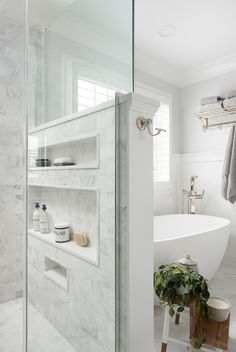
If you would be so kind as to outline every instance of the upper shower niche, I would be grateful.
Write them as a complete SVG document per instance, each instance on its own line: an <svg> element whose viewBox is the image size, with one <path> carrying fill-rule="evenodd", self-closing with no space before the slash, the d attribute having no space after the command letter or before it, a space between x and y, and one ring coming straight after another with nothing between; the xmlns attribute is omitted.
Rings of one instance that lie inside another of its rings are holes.
<svg viewBox="0 0 236 352"><path fill-rule="evenodd" d="M114 98L116 92L126 93L132 91L132 1L100 0L62 0L58 1L52 0L44 0L42 5L38 0L30 0L29 5L30 28L29 67L28 77L29 81L29 128L35 127L73 113L76 113Z"/></svg>

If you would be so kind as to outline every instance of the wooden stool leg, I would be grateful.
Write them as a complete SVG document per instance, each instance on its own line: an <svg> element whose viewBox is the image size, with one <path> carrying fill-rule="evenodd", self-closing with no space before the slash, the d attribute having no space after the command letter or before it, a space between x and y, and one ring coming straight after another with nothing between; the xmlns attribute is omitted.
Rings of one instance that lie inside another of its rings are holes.
<svg viewBox="0 0 236 352"><path fill-rule="evenodd" d="M169 308L167 307L166 306L165 312L164 323L162 339L162 345L161 352L166 352L167 350L168 338L169 336L170 322Z"/></svg>
<svg viewBox="0 0 236 352"><path fill-rule="evenodd" d="M161 352L166 352L167 350L167 343L162 343Z"/></svg>
<svg viewBox="0 0 236 352"><path fill-rule="evenodd" d="M180 319L180 314L178 313L176 313L175 318L175 324L178 325L179 325Z"/></svg>

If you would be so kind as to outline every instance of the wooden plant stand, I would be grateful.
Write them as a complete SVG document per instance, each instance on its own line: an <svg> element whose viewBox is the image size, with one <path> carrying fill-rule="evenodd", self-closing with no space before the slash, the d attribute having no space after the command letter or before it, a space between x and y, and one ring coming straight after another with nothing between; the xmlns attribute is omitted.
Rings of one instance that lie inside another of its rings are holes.
<svg viewBox="0 0 236 352"><path fill-rule="evenodd" d="M198 311L197 306L195 301L191 301L186 307L190 313L190 339L198 339L200 335L204 335L206 342L200 351L212 351L212 347L219 352L223 352L228 350L229 335L230 315L225 322L216 322L211 320L206 317L201 316ZM167 352L168 342L171 341L184 346L190 347L190 341L185 340L178 338L169 337L169 333L171 318L169 314L169 309L170 308L166 307L165 314L163 331L162 340L161 352ZM206 332L203 334L199 331L199 327L203 327L206 328ZM179 322L179 314L176 318L175 322L178 326ZM207 347L209 345L210 349Z"/></svg>
<svg viewBox="0 0 236 352"><path fill-rule="evenodd" d="M206 328L206 332L204 335L206 340L205 345L213 347L225 351L229 350L228 349L229 337L230 315L227 320L223 322L218 322L210 320L209 318L200 316L197 310L195 305L190 308L190 334L191 338L198 339L201 334L197 328L202 327Z"/></svg>

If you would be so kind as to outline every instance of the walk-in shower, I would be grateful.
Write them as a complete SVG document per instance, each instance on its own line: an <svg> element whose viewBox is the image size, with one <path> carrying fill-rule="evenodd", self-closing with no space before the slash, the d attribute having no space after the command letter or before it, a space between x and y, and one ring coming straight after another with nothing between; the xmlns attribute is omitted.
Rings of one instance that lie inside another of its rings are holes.
<svg viewBox="0 0 236 352"><path fill-rule="evenodd" d="M113 352L118 344L117 263L116 215L117 193L116 157L117 123L116 96L133 91L133 66L132 1L97 1L73 0L51 1L31 0L27 1L0 1L0 106L1 124L0 141L1 178L0 280L0 352L35 352L39 351L61 352Z"/></svg>

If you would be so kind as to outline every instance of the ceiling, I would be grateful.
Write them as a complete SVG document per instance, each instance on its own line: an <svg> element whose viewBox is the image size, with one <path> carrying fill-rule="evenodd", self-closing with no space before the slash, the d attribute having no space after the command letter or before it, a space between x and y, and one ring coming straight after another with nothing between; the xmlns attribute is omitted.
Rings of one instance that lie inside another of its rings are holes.
<svg viewBox="0 0 236 352"><path fill-rule="evenodd" d="M136 28L135 43L137 48L144 55L160 62L162 67L167 66L173 74L179 71L178 75L185 72L203 67L213 62L221 62L229 59L232 64L232 55L236 53L236 22L235 18L236 10L236 0L136 0L136 7L135 18ZM164 37L159 34L160 26L170 25L175 27L176 29L171 36Z"/></svg>
<svg viewBox="0 0 236 352"><path fill-rule="evenodd" d="M236 42L234 38L236 31L236 0L135 0L135 46L136 50L135 61L137 67L170 82L180 86L225 72L236 70ZM128 52L131 44L130 38L131 28L131 0L29 0L29 11L31 18L41 25L62 33L66 31L67 35L75 40L79 36L86 38L82 29L87 27L87 31L93 33L89 43L95 43L94 48L99 48L99 39L102 40L103 48L107 47L107 52L116 57L121 57L122 47ZM171 36L161 36L159 32L160 28L167 25L176 27ZM3 4L14 7L15 0L0 0ZM22 9L23 0L16 0Z"/></svg>

